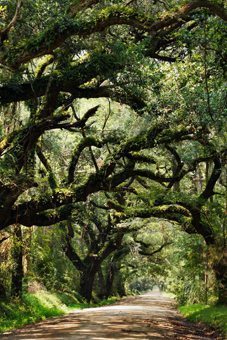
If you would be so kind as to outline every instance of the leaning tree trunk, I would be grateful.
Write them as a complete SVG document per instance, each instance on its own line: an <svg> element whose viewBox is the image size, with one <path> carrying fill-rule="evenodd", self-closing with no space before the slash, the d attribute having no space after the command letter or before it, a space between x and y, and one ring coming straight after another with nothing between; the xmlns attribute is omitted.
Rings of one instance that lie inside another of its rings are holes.
<svg viewBox="0 0 227 340"><path fill-rule="evenodd" d="M11 296L21 296L22 294L22 288L24 272L23 271L23 255L22 234L22 230L20 225L16 225L15 228L13 244L12 255L13 260L14 264L12 276L11 287Z"/></svg>

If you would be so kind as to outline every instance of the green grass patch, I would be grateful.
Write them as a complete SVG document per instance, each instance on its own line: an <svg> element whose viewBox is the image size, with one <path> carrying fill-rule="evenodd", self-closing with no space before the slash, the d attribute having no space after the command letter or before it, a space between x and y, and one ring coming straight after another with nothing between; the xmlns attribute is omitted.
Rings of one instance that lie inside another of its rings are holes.
<svg viewBox="0 0 227 340"><path fill-rule="evenodd" d="M74 309L81 309L85 308L102 306L111 304L117 301L120 298L112 297L94 304L83 303L79 302L76 297L70 294L66 293L52 293L45 291L41 290L31 294L31 293L24 294L22 299L15 299L12 301L0 301L0 333L1 333L24 326L24 325L34 323L38 321L44 320L49 317L60 316L72 311Z"/></svg>
<svg viewBox="0 0 227 340"><path fill-rule="evenodd" d="M102 300L96 303L85 303L87 302L73 304L69 306L70 308L71 309L78 308L82 309L87 308L101 307L102 306L110 305L116 302L121 298L114 296L112 297L110 297L107 299Z"/></svg>
<svg viewBox="0 0 227 340"><path fill-rule="evenodd" d="M18 328L26 324L33 323L50 317L63 315L67 312L67 308L56 295L49 293L45 291L40 291L33 294L24 294L22 300L17 299L13 301L8 301L0 302L0 333L13 329Z"/></svg>
<svg viewBox="0 0 227 340"><path fill-rule="evenodd" d="M82 301L81 298L76 296L76 295L66 292L56 292L55 294L60 301L65 305L68 307L72 307L77 305L80 306L81 304L80 302ZM80 308L82 307L77 307Z"/></svg>
<svg viewBox="0 0 227 340"><path fill-rule="evenodd" d="M221 305L212 306L199 304L195 304L193 305L188 305L179 307L180 312L190 321L195 322L201 322L216 328L222 332L222 333L227 334L227 306Z"/></svg>
<svg viewBox="0 0 227 340"><path fill-rule="evenodd" d="M103 306L110 305L120 300L120 297L112 296L114 297L108 297L110 298L101 301L93 305L95 307L99 307Z"/></svg>

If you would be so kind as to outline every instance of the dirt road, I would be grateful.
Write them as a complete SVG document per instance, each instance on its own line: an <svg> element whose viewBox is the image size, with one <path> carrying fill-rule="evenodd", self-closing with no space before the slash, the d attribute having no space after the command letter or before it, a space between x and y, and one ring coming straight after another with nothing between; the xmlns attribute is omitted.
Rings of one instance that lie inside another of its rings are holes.
<svg viewBox="0 0 227 340"><path fill-rule="evenodd" d="M178 339L222 339L213 332L201 326L198 326L190 323L180 316L176 310L173 300L167 298L158 292L123 299L115 305L97 308L86 309L73 312L66 316L57 318L53 318L36 324L27 326L22 329L0 336L0 339L55 339L60 340L69 339L92 340L115 339Z"/></svg>

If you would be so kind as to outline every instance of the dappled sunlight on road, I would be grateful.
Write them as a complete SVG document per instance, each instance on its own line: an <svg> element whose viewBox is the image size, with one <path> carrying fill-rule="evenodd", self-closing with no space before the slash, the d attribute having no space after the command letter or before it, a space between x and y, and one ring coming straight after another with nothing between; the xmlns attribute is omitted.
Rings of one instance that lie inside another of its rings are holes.
<svg viewBox="0 0 227 340"><path fill-rule="evenodd" d="M173 301L156 291L154 292L134 297L125 298L114 305L102 307L79 310L74 311L67 316L54 318L32 325L27 326L20 330L3 335L0 339L55 339L60 340L69 339L92 340L117 339L144 339L204 339L220 339L211 331L205 330L184 320L176 311Z"/></svg>

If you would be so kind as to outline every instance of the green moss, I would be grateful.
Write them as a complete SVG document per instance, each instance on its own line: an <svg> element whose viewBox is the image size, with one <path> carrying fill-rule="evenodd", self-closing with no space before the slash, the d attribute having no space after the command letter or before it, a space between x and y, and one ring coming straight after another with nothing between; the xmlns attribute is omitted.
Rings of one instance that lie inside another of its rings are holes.
<svg viewBox="0 0 227 340"><path fill-rule="evenodd" d="M112 16L121 19L121 18L137 20L143 27L147 21L149 22L150 18L148 18L141 12L139 12L132 7L119 5L108 6L100 11L92 12L92 16L87 15L74 18L63 16L49 25L45 30L35 36L34 37L22 40L20 44L16 47L12 46L9 53L5 57L9 63L13 65L21 61L21 57L29 60L32 54L36 54L42 55L44 50L52 50L59 46L63 40L73 34L77 34L81 35L89 33L99 31L99 27L98 23L107 20Z"/></svg>
<svg viewBox="0 0 227 340"><path fill-rule="evenodd" d="M218 329L225 334L227 334L227 306L221 305L213 306L198 304L193 304L195 305L191 305L181 306L179 309L182 314L190 321L195 322L201 322Z"/></svg>
<svg viewBox="0 0 227 340"><path fill-rule="evenodd" d="M108 6L100 11L98 14L98 19L107 19L112 15L119 13L122 15L131 16L137 14L137 13L134 8L127 6L126 6L115 4L116 5Z"/></svg>

